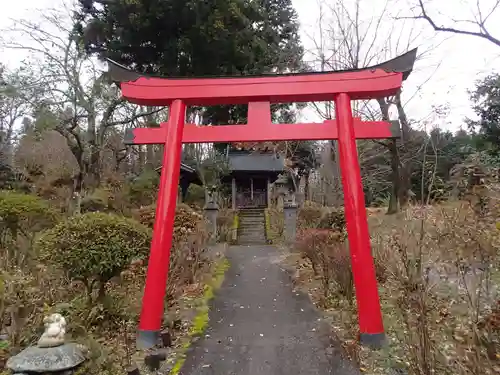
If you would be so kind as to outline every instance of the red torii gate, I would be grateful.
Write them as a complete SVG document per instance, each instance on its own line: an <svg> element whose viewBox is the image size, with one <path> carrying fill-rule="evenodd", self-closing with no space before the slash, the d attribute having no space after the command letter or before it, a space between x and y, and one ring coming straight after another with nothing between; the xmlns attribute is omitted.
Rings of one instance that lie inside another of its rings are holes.
<svg viewBox="0 0 500 375"><path fill-rule="evenodd" d="M360 336L361 343L378 346L385 340L385 336L368 229L364 197L356 146L356 139L381 139L399 137L399 123L379 121L365 122L352 116L351 100L372 99L395 95L400 89L403 81L412 72L417 49L389 61L369 68L347 71L278 75L210 78L164 78L141 75L110 61L110 73L114 81L120 84L123 97L133 103L150 106L170 106L169 119L158 128L137 128L126 133L125 144L164 144L164 151L155 221L137 340L138 347L148 348L155 345L161 328L177 195L182 147L182 143L272 141L285 140L338 140L348 237L358 309ZM335 101L336 118L322 123L276 124L271 123L270 103L325 101ZM206 106L223 104L248 104L248 124L242 125L200 126L185 123L186 106Z"/></svg>

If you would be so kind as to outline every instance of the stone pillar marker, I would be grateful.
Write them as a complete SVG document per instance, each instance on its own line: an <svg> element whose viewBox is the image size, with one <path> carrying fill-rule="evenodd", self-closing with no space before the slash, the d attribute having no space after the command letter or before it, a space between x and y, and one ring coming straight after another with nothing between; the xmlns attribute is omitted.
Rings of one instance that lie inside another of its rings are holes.
<svg viewBox="0 0 500 375"><path fill-rule="evenodd" d="M277 190L276 192L277 194L277 207L280 208L284 207L285 196L289 193L288 181L285 175L286 174L280 174L274 184Z"/></svg>
<svg viewBox="0 0 500 375"><path fill-rule="evenodd" d="M51 373L69 375L77 371L77 368L86 360L85 355L87 349L82 345L74 343L65 343L65 339L66 319L60 314L52 314L44 319L45 330L38 342L37 346L28 347L16 355L8 359L6 365L7 369L11 370L13 374L36 373Z"/></svg>
<svg viewBox="0 0 500 375"><path fill-rule="evenodd" d="M284 213L284 232L285 240L286 244L290 245L294 244L296 240L297 226L297 213L298 207L294 200L290 200L285 202L283 209Z"/></svg>
<svg viewBox="0 0 500 375"><path fill-rule="evenodd" d="M236 184L236 180L233 176L232 181L232 209L235 210L236 210L236 201L237 189Z"/></svg>
<svg viewBox="0 0 500 375"><path fill-rule="evenodd" d="M218 204L214 201L210 201L206 203L204 208L205 216L207 223L207 229L210 234L210 240L212 243L217 241L217 219L219 208Z"/></svg>

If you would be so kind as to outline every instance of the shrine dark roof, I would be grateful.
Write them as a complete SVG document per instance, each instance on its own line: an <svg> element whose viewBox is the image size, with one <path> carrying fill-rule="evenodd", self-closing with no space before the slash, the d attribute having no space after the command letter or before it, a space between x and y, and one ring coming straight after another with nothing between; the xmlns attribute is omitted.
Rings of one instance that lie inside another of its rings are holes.
<svg viewBox="0 0 500 375"><path fill-rule="evenodd" d="M252 152L252 153L228 153L229 170L233 172L253 171L254 172L258 171L267 172L279 172L283 171L285 164L284 158L277 154L271 153Z"/></svg>
<svg viewBox="0 0 500 375"><path fill-rule="evenodd" d="M191 183L202 186L202 182L198 174L195 169L186 164L182 163L180 165L180 178L190 182ZM162 167L161 166L154 169L159 173L161 173L161 169Z"/></svg>

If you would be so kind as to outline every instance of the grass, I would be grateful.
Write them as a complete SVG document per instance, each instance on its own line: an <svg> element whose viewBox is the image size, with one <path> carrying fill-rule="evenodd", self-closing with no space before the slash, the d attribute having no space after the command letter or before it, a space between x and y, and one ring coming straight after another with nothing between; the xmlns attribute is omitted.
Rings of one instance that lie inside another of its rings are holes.
<svg viewBox="0 0 500 375"><path fill-rule="evenodd" d="M201 297L196 303L198 306L197 312L192 322L187 335L182 341L179 352L176 355L175 363L169 374L171 375L178 375L185 361L187 352L195 338L203 334L209 322L209 309L210 301L215 297L215 291L221 287L225 273L230 266L228 259L224 258L215 264L212 277L207 282L205 286L203 295Z"/></svg>

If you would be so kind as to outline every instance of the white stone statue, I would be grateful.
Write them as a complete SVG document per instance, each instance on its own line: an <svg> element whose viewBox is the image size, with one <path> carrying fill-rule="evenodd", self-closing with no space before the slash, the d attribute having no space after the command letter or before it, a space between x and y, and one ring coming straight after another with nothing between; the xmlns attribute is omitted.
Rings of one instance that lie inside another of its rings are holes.
<svg viewBox="0 0 500 375"><path fill-rule="evenodd" d="M66 320L61 314L55 313L44 318L44 324L45 330L38 342L37 346L41 348L55 347L64 344L65 340L66 326Z"/></svg>

